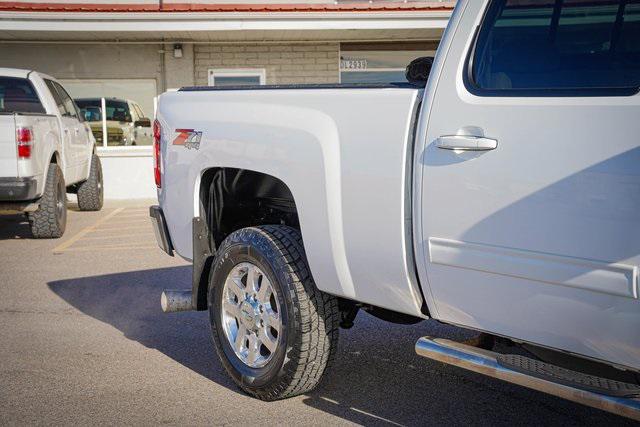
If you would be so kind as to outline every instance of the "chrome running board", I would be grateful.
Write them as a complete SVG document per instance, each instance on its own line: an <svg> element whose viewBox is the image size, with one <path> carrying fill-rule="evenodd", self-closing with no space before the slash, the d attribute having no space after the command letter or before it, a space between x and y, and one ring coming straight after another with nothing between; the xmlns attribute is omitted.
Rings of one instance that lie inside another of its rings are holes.
<svg viewBox="0 0 640 427"><path fill-rule="evenodd" d="M416 342L416 351L418 355L434 360L459 367L515 384L595 408L640 421L640 399L610 396L562 384L546 379L513 370L499 364L497 359L500 354L453 341L428 337L423 337Z"/></svg>

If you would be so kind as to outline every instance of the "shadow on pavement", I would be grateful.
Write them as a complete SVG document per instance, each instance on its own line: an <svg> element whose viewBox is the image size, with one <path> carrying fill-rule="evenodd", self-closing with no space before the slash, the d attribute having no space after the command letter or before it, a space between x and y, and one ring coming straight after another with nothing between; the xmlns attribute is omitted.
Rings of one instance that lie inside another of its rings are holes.
<svg viewBox="0 0 640 427"><path fill-rule="evenodd" d="M29 239L33 239L28 220L27 215L23 213L19 213L11 215L0 215L0 240ZM68 202L68 210L73 211L80 211L76 202Z"/></svg>
<svg viewBox="0 0 640 427"><path fill-rule="evenodd" d="M26 215L22 214L18 214L14 215L0 215L0 240L27 239L33 238L32 237L29 224Z"/></svg>
<svg viewBox="0 0 640 427"><path fill-rule="evenodd" d="M431 321L412 326L392 325L360 313L353 329L341 332L340 344L334 365L317 390L299 398L306 405L355 423L369 425L418 425L447 423L470 425L511 425L516 421L521 425L560 425L597 424L618 425L625 424L625 420L605 413L426 360L416 355L413 347L418 336L431 334L458 339L465 338L465 331ZM191 281L191 266L174 267L55 281L47 284L52 291L81 312L117 328L129 339L158 350L184 366L236 393L240 393L220 364L212 344L206 312L163 314L158 303L163 287L179 287Z"/></svg>
<svg viewBox="0 0 640 427"><path fill-rule="evenodd" d="M199 374L236 391L235 387L217 362L217 357L211 343L207 312L196 312L164 314L160 307L160 294L165 287L178 288L191 282L191 266L181 266L168 268L138 271L57 281L48 283L50 289L69 304L92 317L113 326L122 332L127 338L138 342L149 348L156 349Z"/></svg>

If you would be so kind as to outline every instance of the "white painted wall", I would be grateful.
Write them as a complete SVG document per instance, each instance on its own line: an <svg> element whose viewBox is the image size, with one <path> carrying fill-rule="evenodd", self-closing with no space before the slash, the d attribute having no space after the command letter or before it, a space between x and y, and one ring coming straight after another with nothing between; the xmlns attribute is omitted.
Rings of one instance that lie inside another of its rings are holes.
<svg viewBox="0 0 640 427"><path fill-rule="evenodd" d="M150 147L139 147L139 150L131 151L131 146L127 150L111 149L100 149L98 153L102 162L103 172L105 199L145 199L156 198L156 188L153 173L153 160Z"/></svg>

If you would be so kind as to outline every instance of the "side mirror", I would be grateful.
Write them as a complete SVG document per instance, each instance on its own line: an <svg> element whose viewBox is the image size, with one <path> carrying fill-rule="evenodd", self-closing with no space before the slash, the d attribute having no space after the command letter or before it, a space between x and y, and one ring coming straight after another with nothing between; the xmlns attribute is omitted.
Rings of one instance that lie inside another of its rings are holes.
<svg viewBox="0 0 640 427"><path fill-rule="evenodd" d="M410 62L405 71L405 76L408 82L422 87L426 86L428 79L433 63L433 57L420 57Z"/></svg>
<svg viewBox="0 0 640 427"><path fill-rule="evenodd" d="M148 118L140 118L140 119L134 122L134 127L151 127L151 120Z"/></svg>

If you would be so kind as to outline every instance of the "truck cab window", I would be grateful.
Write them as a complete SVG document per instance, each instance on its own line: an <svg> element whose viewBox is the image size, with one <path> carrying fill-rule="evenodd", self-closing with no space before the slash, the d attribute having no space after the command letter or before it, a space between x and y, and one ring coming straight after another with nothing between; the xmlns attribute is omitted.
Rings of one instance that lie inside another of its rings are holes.
<svg viewBox="0 0 640 427"><path fill-rule="evenodd" d="M607 95L621 95L637 93L640 83L640 0L597 0L586 2L570 0L544 0L533 2L525 2L517 0L494 0L489 7L478 36L469 71L469 79L478 91L493 91L507 95L526 94L527 90L532 95L563 91L573 95L596 93Z"/></svg>
<svg viewBox="0 0 640 427"><path fill-rule="evenodd" d="M107 120L110 120L122 122L132 122L132 118L128 103L126 101L108 100L106 102L107 116Z"/></svg>
<svg viewBox="0 0 640 427"><path fill-rule="evenodd" d="M24 78L6 77L0 77L0 113L39 113L44 114L45 110L33 86L29 80Z"/></svg>

